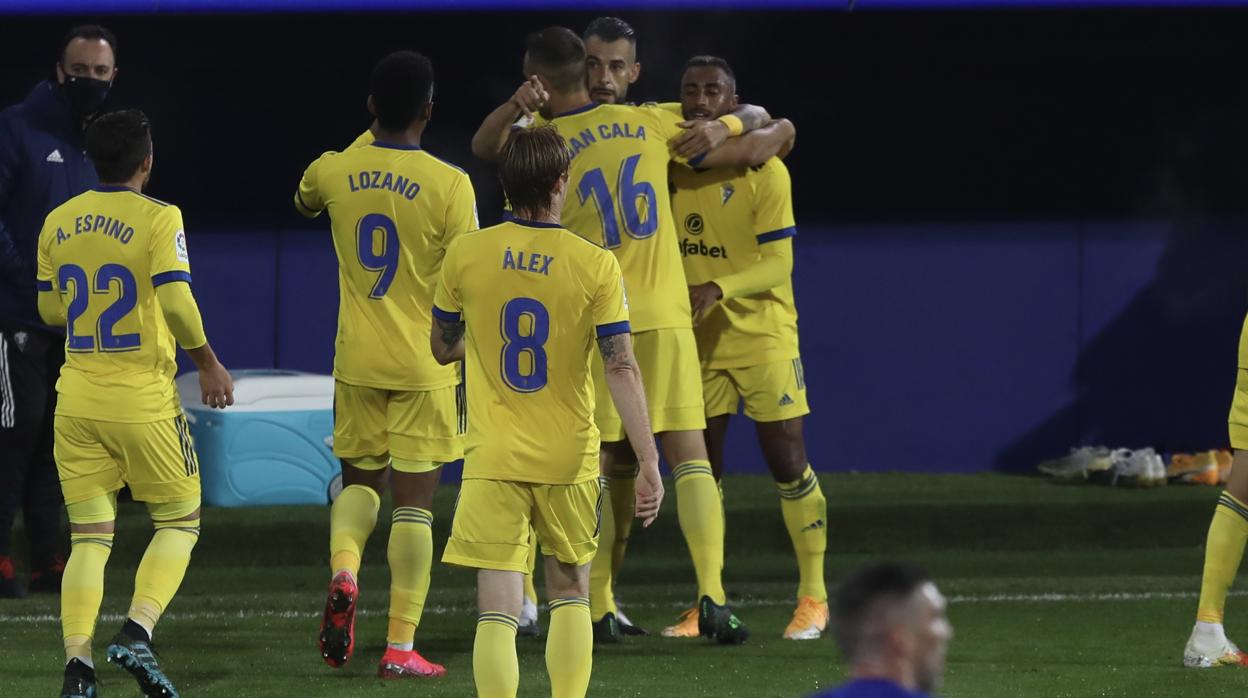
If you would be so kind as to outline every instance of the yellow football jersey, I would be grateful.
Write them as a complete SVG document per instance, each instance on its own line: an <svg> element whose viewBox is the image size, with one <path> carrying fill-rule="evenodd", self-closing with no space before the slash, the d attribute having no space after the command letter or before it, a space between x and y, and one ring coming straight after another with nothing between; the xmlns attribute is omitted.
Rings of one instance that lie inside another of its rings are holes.
<svg viewBox="0 0 1248 698"><path fill-rule="evenodd" d="M685 167L672 167L673 210L681 235L679 246L690 286L736 274L759 262L763 245L790 245L796 233L788 169L774 156L761 167L696 170ZM797 315L790 276L775 288L738 297L725 287L725 299L707 311L695 331L703 364L709 368L737 368L796 358L798 354Z"/></svg>
<svg viewBox="0 0 1248 698"><path fill-rule="evenodd" d="M168 419L182 413L174 381L176 341L164 318L155 289L163 283L192 281L181 213L178 208L120 186L99 186L67 201L49 213L39 238L37 283L41 291L57 291L66 305L66 360L57 383L57 415L112 422L139 423Z"/></svg>
<svg viewBox="0 0 1248 698"><path fill-rule="evenodd" d="M598 477L600 434L593 420L595 398L589 363L598 337L629 332L629 315L619 263L611 254L556 225L514 220L461 237L449 248L436 294L434 312L440 319L466 322L465 387L469 411L465 450L464 477L506 480L544 484L574 484Z"/></svg>
<svg viewBox="0 0 1248 698"><path fill-rule="evenodd" d="M402 146L373 142L343 151L326 153L308 167L295 195L295 207L310 218L328 209L339 266L340 303L334 374L339 380L355 385L394 390L431 390L454 385L458 380L457 367L437 365L428 346L434 288L447 246L457 235L478 228L474 189L466 173L414 146Z"/></svg>
<svg viewBox="0 0 1248 698"><path fill-rule="evenodd" d="M569 191L562 210L561 222L569 230L616 253L630 295L632 330L638 332L663 328L688 328L691 322L686 286L671 215L667 164L676 157L666 143L680 132L680 117L656 106L599 105L591 104L548 120L537 118L534 124L553 124L568 143L570 154Z"/></svg>

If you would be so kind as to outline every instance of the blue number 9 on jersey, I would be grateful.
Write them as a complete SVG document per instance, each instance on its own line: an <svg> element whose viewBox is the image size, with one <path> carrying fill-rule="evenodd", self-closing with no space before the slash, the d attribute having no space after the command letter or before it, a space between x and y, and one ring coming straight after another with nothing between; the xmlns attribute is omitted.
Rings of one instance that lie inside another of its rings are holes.
<svg viewBox="0 0 1248 698"><path fill-rule="evenodd" d="M524 393L536 392L547 385L547 355L543 347L549 337L549 314L545 306L536 299L525 297L516 297L504 304L501 314L501 332L505 342L501 356L501 372L505 383L513 390ZM522 358L528 357L527 365L528 371L522 365Z"/></svg>
<svg viewBox="0 0 1248 698"><path fill-rule="evenodd" d="M380 273L368 296L373 299L380 299L384 297L396 274L399 262L399 244L397 227L394 221L384 214L374 213L362 216L357 225L357 254L362 267L367 270ZM382 248L379 255L376 251L375 239L380 231L382 239Z"/></svg>

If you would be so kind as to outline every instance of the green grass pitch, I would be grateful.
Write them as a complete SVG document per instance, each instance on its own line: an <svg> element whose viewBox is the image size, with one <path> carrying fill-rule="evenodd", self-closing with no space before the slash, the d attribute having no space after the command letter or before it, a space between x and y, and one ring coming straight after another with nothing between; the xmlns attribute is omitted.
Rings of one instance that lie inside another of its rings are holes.
<svg viewBox="0 0 1248 698"><path fill-rule="evenodd" d="M828 577L832 584L853 567L878 559L908 559L927 566L951 600L950 615L956 631L942 695L955 697L1058 696L1242 696L1248 688L1248 671L1230 668L1201 672L1181 668L1181 649L1193 622L1205 534L1218 491L1212 487L1127 490L1057 485L1037 479L1001 476L825 475L821 481L830 501ZM379 524L365 556L355 658L344 670L331 670L320 661L315 641L327 578L327 507L206 509L203 533L182 590L155 634L165 668L186 697L472 695L473 574L437 564L418 647L450 671L445 679L385 683L373 677L384 644L386 598L385 521ZM842 679L832 639L793 643L778 639L791 610L796 574L774 487L766 477L727 478L728 546L726 580L733 603L754 634L745 647L726 647L651 637L596 651L591 696L801 696ZM658 524L635 534L618 592L633 621L656 632L693 601L693 576L676 523L674 500L670 498ZM51 696L59 690L62 659L57 598L38 596L0 603L0 696ZM141 506L128 504L122 510L97 637L97 661L126 608L135 567L151 529ZM549 695L541 641L520 639L521 696ZM132 680L114 667L100 666L103 696L136 695ZM439 550L447 535L455 488L439 492L434 531ZM1229 603L1230 636L1248 638L1248 601L1236 593Z"/></svg>

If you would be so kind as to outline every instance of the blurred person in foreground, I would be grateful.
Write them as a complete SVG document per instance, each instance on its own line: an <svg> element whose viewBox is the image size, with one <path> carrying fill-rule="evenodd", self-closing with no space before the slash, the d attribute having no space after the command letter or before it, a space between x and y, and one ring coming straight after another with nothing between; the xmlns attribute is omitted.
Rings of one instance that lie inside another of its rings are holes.
<svg viewBox="0 0 1248 698"><path fill-rule="evenodd" d="M902 563L884 563L857 571L842 584L835 597L833 616L834 632L842 654L849 667L850 681L830 691L821 693L810 698L925 698L940 685L945 666L948 645L954 633L946 614L946 600L926 573L915 566Z"/></svg>

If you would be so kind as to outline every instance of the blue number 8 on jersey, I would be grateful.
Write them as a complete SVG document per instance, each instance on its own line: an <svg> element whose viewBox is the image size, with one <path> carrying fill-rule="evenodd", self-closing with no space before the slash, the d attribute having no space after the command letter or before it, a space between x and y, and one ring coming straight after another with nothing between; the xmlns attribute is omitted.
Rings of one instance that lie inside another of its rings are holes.
<svg viewBox="0 0 1248 698"><path fill-rule="evenodd" d="M524 393L540 391L547 383L547 356L544 346L549 338L549 314L545 306L536 299L525 297L516 297L503 304L501 315L501 332L505 342L501 355L501 372L505 383L513 390ZM523 359L527 356L529 370L525 372Z"/></svg>

